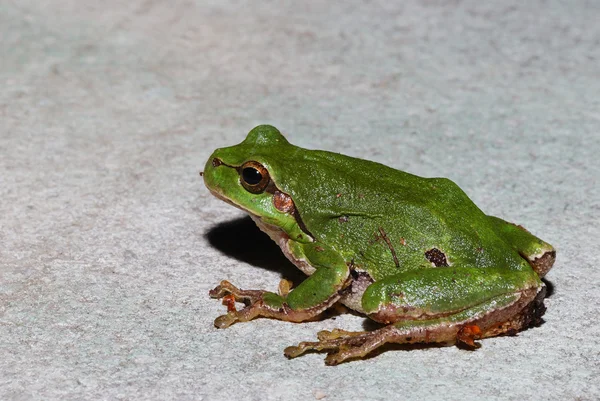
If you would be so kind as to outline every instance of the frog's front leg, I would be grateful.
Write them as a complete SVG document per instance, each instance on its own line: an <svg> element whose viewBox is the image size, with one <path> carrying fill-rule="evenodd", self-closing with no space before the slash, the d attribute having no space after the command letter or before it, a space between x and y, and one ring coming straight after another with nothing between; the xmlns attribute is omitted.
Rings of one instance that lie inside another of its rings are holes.
<svg viewBox="0 0 600 401"><path fill-rule="evenodd" d="M245 322L260 316L295 322L305 321L315 317L334 304L340 297L340 291L347 285L349 278L349 269L342 257L334 251L313 243L309 244L290 243L290 252L296 259L305 261L315 268L315 272L292 291L284 290L279 294L261 290L240 290L227 281L223 282L208 294L213 298L223 298L228 307L228 313L217 318L214 323L217 328L225 328L237 322ZM238 312L233 304L234 300L238 302L243 302L248 305Z"/></svg>
<svg viewBox="0 0 600 401"><path fill-rule="evenodd" d="M325 364L334 365L349 359L362 357L386 343L410 344L415 343L461 343L474 346L473 340L517 331L539 321L539 317L543 314L544 287L535 273L529 267L519 271L504 269L487 269L447 267L421 271L407 272L378 281L370 286L363 295L362 307L375 320L389 325L375 331L354 333L337 330L318 333L319 342L304 342L294 347L288 347L284 352L287 357L295 357L311 350L329 352Z"/></svg>

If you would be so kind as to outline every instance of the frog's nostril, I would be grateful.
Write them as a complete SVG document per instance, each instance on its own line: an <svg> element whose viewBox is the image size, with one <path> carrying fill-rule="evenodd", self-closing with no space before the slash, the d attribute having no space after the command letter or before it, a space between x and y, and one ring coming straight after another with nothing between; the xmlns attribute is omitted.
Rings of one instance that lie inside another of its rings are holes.
<svg viewBox="0 0 600 401"><path fill-rule="evenodd" d="M221 160L217 158L213 158L212 162L212 166L216 168L217 167L223 164Z"/></svg>

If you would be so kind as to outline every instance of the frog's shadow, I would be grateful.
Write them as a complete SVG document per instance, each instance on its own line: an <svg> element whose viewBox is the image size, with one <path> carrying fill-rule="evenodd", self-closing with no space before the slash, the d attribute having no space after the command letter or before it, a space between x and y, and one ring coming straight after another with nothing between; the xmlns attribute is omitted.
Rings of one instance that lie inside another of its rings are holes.
<svg viewBox="0 0 600 401"><path fill-rule="evenodd" d="M263 269L280 273L282 277L291 280L296 286L307 277L294 266L283 254L281 250L273 240L259 229L249 216L245 216L221 223L209 229L204 235L210 244L212 246L227 256Z"/></svg>
<svg viewBox="0 0 600 401"><path fill-rule="evenodd" d="M546 285L546 293L545 298L549 298L552 297L555 291L554 284L545 278L541 278L542 282Z"/></svg>

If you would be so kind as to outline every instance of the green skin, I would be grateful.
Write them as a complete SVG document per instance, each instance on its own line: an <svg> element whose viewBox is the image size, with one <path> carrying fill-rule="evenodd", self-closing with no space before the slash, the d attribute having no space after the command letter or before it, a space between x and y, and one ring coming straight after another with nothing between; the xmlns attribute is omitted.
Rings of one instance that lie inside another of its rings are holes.
<svg viewBox="0 0 600 401"><path fill-rule="evenodd" d="M519 227L483 213L456 184L446 178L423 178L376 163L331 152L304 149L290 144L275 127L263 125L254 128L241 144L215 150L206 164L203 174L206 186L218 197L248 212L262 229L278 242L287 257L310 276L291 292L279 294L264 291L250 296L234 287L219 286L210 294L218 299L232 293L237 301L250 301L253 313L232 311L216 320L217 327L226 327L235 322L263 316L295 321L307 320L339 300L377 321L391 324L409 333L429 325L432 332L441 332L451 326L462 325L512 305L524 294L537 294L543 286L540 278L549 268L536 270L535 261L554 252L551 246ZM270 177L268 186L257 193L242 185L244 164L250 161L262 165ZM274 201L274 192L282 193L285 199L293 201L292 207L283 208ZM367 285L349 289L357 277L367 278ZM432 341L448 341L447 335L441 335Z"/></svg>

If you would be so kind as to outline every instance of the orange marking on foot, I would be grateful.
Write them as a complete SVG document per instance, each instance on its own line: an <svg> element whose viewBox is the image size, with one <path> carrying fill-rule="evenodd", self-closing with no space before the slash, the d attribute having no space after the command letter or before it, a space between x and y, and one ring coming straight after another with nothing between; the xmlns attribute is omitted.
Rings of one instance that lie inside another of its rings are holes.
<svg viewBox="0 0 600 401"><path fill-rule="evenodd" d="M235 305L235 297L232 293L223 297L222 304L227 306L227 311L230 312L235 312L237 311Z"/></svg>

